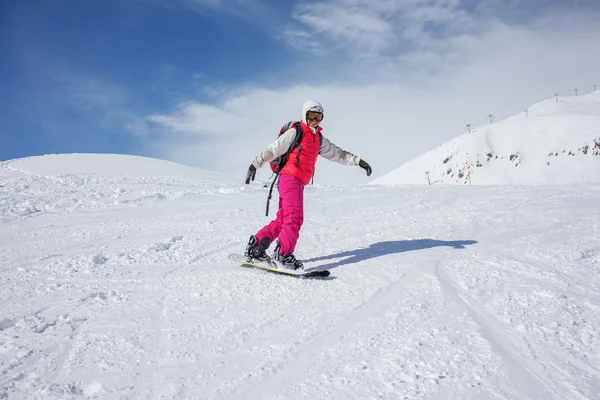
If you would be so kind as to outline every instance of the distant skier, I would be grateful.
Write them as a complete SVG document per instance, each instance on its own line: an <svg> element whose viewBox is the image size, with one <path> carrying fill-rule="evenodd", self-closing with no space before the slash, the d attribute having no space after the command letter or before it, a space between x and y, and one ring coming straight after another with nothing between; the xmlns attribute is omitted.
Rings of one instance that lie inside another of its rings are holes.
<svg viewBox="0 0 600 400"><path fill-rule="evenodd" d="M293 255L299 236L299 232L304 220L303 207L304 186L309 183L313 175L318 155L344 165L359 166L366 171L368 177L372 172L370 165L359 157L338 147L322 136L320 124L323 119L323 107L318 101L307 101L302 107L302 119L298 125L302 130L302 138L296 147L296 129L293 125L283 133L258 156L254 159L247 172L245 183L248 184L255 179L256 170L265 164L289 153L285 164L279 173L278 189L279 195L279 208L275 219L251 236L248 243L244 254L248 261L274 261L285 268L297 270L303 269L303 263ZM270 244L277 238L278 239L271 259L266 252Z"/></svg>

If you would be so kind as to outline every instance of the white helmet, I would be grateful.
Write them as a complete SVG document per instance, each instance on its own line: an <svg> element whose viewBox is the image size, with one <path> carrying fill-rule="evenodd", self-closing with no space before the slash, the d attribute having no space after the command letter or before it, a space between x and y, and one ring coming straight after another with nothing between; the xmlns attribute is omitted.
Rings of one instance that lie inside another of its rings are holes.
<svg viewBox="0 0 600 400"><path fill-rule="evenodd" d="M323 108L320 102L313 100L309 100L304 103L302 110L302 121L307 124L306 115L308 111L310 111L319 112L323 114Z"/></svg>

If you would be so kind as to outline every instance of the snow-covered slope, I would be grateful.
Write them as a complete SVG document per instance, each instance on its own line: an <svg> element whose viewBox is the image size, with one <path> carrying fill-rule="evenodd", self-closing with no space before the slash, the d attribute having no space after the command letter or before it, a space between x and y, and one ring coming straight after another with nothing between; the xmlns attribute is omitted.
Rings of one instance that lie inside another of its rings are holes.
<svg viewBox="0 0 600 400"><path fill-rule="evenodd" d="M167 161L143 157L111 154L60 154L16 159L0 163L0 178L18 178L13 182L19 182L19 190L0 198L0 219L15 216L22 216L43 211L71 212L75 210L94 208L113 208L120 205L134 206L145 199L152 198L162 200L228 191L230 186L240 183L223 175Z"/></svg>
<svg viewBox="0 0 600 400"><path fill-rule="evenodd" d="M171 177L179 179L198 179L214 181L226 181L225 176L214 172L208 172L192 167L168 161L138 156L114 154L79 154L53 154L12 160L2 163L4 168L0 168L0 174L8 175L12 170L29 174L42 174L46 176L77 175L121 176L126 175L130 177L150 176L154 178L159 177Z"/></svg>
<svg viewBox="0 0 600 400"><path fill-rule="evenodd" d="M497 184L564 184L586 182L600 182L600 92L595 92L583 96L563 97L557 103L554 98L534 105L525 112L477 129L470 133L466 133L411 161L372 182L374 184L424 184L433 183L486 185Z"/></svg>
<svg viewBox="0 0 600 400"><path fill-rule="evenodd" d="M600 186L592 184L536 187L467 187L308 186L305 191L306 214L296 254L308 268L328 268L332 273L328 279L303 280L242 267L227 260L227 254L242 251L249 236L270 220L263 215L267 191L262 185L213 179L215 175L156 160L120 156L58 155L0 163L0 399L290 399L301 400L358 399L595 399L600 391Z"/></svg>

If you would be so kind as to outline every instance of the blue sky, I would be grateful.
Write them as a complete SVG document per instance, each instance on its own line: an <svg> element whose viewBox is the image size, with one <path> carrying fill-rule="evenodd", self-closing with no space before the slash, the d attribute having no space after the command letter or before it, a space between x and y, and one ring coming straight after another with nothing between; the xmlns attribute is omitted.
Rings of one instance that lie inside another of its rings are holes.
<svg viewBox="0 0 600 400"><path fill-rule="evenodd" d="M541 0L406 0L402 1L376 0L271 1L259 0L58 0L47 2L24 0L0 3L0 137L0 160L41 154L80 152L135 154L162 158L241 176L250 162L270 141L283 123L296 118L305 99L321 100L325 106L324 134L337 144L364 157L374 166L375 177L462 133L466 123L483 125L491 112L499 118L559 92L580 91L599 83L600 58L598 54L600 5L596 0L559 1ZM321 162L318 171L323 182L365 182L358 172Z"/></svg>
<svg viewBox="0 0 600 400"><path fill-rule="evenodd" d="M59 0L51 2L2 2L0 12L0 52L8 57L2 57L0 84L5 95L0 98L0 112L2 124L2 139L9 143L0 149L0 159L34 155L46 152L144 152L144 143L126 127L148 112L165 110L182 99L211 100L202 89L241 85L250 77L259 77L277 69L272 60L281 56L278 66L285 68L293 61L294 53L280 42L272 40L267 32L259 26L235 15L210 9L194 9L181 4L162 2L84 1Z"/></svg>

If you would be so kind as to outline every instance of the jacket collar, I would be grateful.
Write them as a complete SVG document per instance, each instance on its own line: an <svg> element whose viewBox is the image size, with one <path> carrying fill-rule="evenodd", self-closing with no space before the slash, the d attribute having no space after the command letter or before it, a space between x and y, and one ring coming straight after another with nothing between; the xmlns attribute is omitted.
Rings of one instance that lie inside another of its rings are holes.
<svg viewBox="0 0 600 400"><path fill-rule="evenodd" d="M308 128L313 134L316 134L322 131L322 127L320 125L316 128L312 128L307 124L303 121L301 121L301 125L304 127Z"/></svg>

